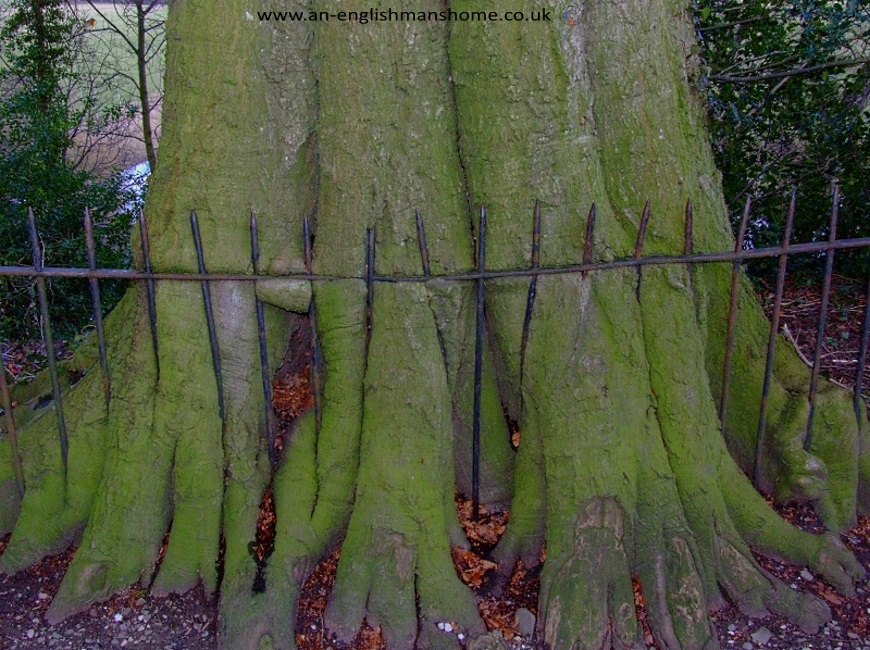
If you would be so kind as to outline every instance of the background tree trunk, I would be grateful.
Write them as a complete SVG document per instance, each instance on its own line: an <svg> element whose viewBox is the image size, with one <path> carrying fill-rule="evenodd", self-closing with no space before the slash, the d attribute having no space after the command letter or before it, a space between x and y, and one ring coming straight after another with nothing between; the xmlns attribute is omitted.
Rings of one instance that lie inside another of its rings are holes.
<svg viewBox="0 0 870 650"><path fill-rule="evenodd" d="M201 580L211 592L218 587L215 566L222 534L226 544L221 592L222 637L225 647L294 646L292 619L300 586L317 561L342 542L342 556L326 615L330 630L349 641L364 618L381 628L390 648L456 646L435 624L450 620L471 637L484 631L471 594L451 569L449 547L466 545L454 511L454 485L467 486L470 365L474 337L471 286L445 282L376 284L369 324L363 275L365 230L375 229L378 274L421 274L414 209L424 210L433 275L472 269L475 209L486 204L489 217L489 269L529 265L532 204L541 201L543 265L574 264L583 258L585 211L596 201L595 259L612 259L632 252L645 200L653 201L647 253L682 252L684 201L694 201L696 250L722 250L733 246L699 108L690 85L693 35L683 4L669 0L584 5L571 27L560 22L561 6L543 3L551 22L272 22L247 19L245 3L188 0L170 11L164 136L148 207L156 269L195 271L187 212L197 209L209 271L249 272L248 217L258 213L265 269L276 275L304 270L300 223L305 214L315 223L314 270L344 279L284 287L293 299L268 308L271 358L277 361L311 294L325 377L321 422L308 413L298 425L273 478L264 442L253 285L240 283L213 286L223 380L221 396L215 383L199 285L161 283L158 294L159 363L155 363L142 298L134 289L112 317L117 398L106 415L95 371L69 390L71 466L64 476L47 413L27 427L27 493L0 569L15 571L82 534L82 544L48 615L57 619L136 580L150 581L158 545L168 528L169 546L151 588L182 592ZM716 647L706 610L726 596L751 613L774 611L812 628L828 617L826 605L776 582L756 564L748 545L808 565L847 592L861 569L835 536L804 534L778 519L731 458L717 423L715 403L730 266L672 267L540 277L525 357L520 352L529 279L489 281L486 306L492 346L486 357L484 448L488 503L511 501L511 524L495 553L502 578L547 547L540 597L539 637L547 647L631 647L638 639L630 577L641 576L656 638L666 648ZM800 450L800 431L785 420L804 387L787 351L780 356L765 476L781 496L814 499L834 532L854 518L859 482L859 431L846 396L831 390L810 457ZM271 480L278 522L264 593L251 594L257 566L249 553L261 496ZM738 372L759 370L765 321L752 294L743 289ZM758 399L747 391L734 392L726 431L737 458L744 462ZM524 435L514 460L501 408L515 416ZM456 2L450 10L502 11L494 3ZM441 2L416 0L407 11L444 11ZM284 9L329 11L333 4L313 1ZM387 4L350 2L343 10L388 9ZM515 3L529 18L540 6Z"/></svg>

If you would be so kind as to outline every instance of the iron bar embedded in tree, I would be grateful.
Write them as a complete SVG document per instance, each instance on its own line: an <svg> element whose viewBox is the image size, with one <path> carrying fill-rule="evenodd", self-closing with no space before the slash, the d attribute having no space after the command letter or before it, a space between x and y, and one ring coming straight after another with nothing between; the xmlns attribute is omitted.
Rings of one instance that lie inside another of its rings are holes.
<svg viewBox="0 0 870 650"><path fill-rule="evenodd" d="M315 420L316 432L320 432L322 421L322 386L320 370L320 355L317 324L316 306L312 292L312 296L309 306L309 320L311 335L311 355L310 366L312 390L314 398ZM313 262L312 239L309 217L306 213L303 217L303 239L304 261L306 273L311 274Z"/></svg>
<svg viewBox="0 0 870 650"><path fill-rule="evenodd" d="M262 302L257 295L255 286L254 291L261 375L262 388L264 400L264 411L267 448L269 459L273 472L277 465L277 459L275 447L275 431L273 425L271 375L269 366L264 307ZM252 266L254 275L259 276L259 258L260 254L256 214L252 211L250 219L250 235Z"/></svg>
<svg viewBox="0 0 870 650"><path fill-rule="evenodd" d="M375 263L375 233L374 228L367 228L365 244L366 248L365 253L365 269L366 291L365 316L365 332L366 336L365 341L366 356L367 358L370 343L373 324L374 277Z"/></svg>
<svg viewBox="0 0 870 650"><path fill-rule="evenodd" d="M57 422L64 477L66 478L68 454L68 440L62 405L62 399L51 325L45 280L45 276L37 276L36 281L43 339L45 344ZM42 257L40 251L38 234L33 209L28 208L28 223L30 235L34 270L41 271L43 267Z"/></svg>
<svg viewBox="0 0 870 650"><path fill-rule="evenodd" d="M826 252L824 277L822 291L820 310L809 392L809 411L804 442L804 450L809 452L811 447L819 376L821 361L821 354L827 321L834 257L835 252L832 248ZM836 237L839 203L839 188L835 181L832 185L832 205L829 229L829 242L836 242Z"/></svg>
<svg viewBox="0 0 870 650"><path fill-rule="evenodd" d="M145 272L144 281L145 285L147 302L146 302L155 359L156 369L159 378L159 349L158 345L156 304L153 271L150 259L150 250L147 227L144 211L140 207L139 214L140 243L143 257L143 267Z"/></svg>
<svg viewBox="0 0 870 650"><path fill-rule="evenodd" d="M209 280L205 279L200 282L209 337L213 366L216 382L218 401L221 421L225 421L225 408L222 373L217 333L211 300ZM194 210L190 215L190 221L197 259L199 273L207 278L207 275L197 216Z"/></svg>
<svg viewBox="0 0 870 650"><path fill-rule="evenodd" d="M479 276L476 282L476 312L473 411L472 444L472 517L476 520L479 516L480 449L481 409L481 390L484 324L484 277ZM477 270L479 274L483 273L485 269L486 237L486 209L482 206L479 213L477 257Z"/></svg>
<svg viewBox="0 0 870 650"><path fill-rule="evenodd" d="M719 409L719 419L724 431L725 424L726 424L728 401L730 393L731 371L738 301L739 278L742 265L741 261L733 261L730 293L730 301L726 331L725 357L723 365L723 378ZM735 244L735 253L741 251L743 247L751 209L751 197L748 197L745 203Z"/></svg>
<svg viewBox="0 0 870 650"><path fill-rule="evenodd" d="M89 277L89 284L95 328L97 337L99 360L102 376L104 395L107 411L111 400L111 383L106 350L106 345L101 310L101 306L98 279ZM96 270L96 253L92 221L90 212L86 207L84 221L88 266L91 271Z"/></svg>
<svg viewBox="0 0 870 650"><path fill-rule="evenodd" d="M526 351L531 321L536 293L537 275L533 275L530 282L528 292L526 309L524 318L521 342L520 359L520 383L522 381ZM532 247L531 252L531 271L540 267L540 252L541 212L540 206L540 202L536 200L533 212Z"/></svg>
<svg viewBox="0 0 870 650"><path fill-rule="evenodd" d="M640 300L643 259L643 249L647 232L651 211L651 203L648 198L642 212L641 220L639 225L634 254L637 278L636 285L636 298Z"/></svg>
<svg viewBox="0 0 870 650"><path fill-rule="evenodd" d="M753 476L754 485L758 488L761 480L761 458L766 435L766 424L770 387L772 379L776 340L779 328L780 312L787 266L789 244L793 225L796 202L796 191L793 190L788 210L782 244L783 254L779 256L779 261L772 317L768 344L766 364L756 442Z"/></svg>
<svg viewBox="0 0 870 650"><path fill-rule="evenodd" d="M420 251L423 276L426 278L430 277L430 270L429 255L422 215L420 210L416 210L415 217Z"/></svg>
<svg viewBox="0 0 870 650"><path fill-rule="evenodd" d="M593 264L594 245L594 230L596 222L597 214L596 204L593 202L588 213L586 226L583 257L582 261L584 265L589 265ZM585 276L585 272L582 274Z"/></svg>

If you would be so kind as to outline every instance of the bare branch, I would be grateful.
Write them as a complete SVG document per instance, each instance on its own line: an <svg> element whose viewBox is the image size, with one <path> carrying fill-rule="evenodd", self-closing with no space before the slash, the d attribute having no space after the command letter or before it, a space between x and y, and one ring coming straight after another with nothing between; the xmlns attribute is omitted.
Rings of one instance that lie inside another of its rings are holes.
<svg viewBox="0 0 870 650"><path fill-rule="evenodd" d="M770 73L758 75L710 75L706 78L713 81L718 81L728 83L751 83L809 75L824 70L833 68L865 65L870 63L870 59L853 59L849 60L834 61L810 67L801 67L786 71L774 73Z"/></svg>

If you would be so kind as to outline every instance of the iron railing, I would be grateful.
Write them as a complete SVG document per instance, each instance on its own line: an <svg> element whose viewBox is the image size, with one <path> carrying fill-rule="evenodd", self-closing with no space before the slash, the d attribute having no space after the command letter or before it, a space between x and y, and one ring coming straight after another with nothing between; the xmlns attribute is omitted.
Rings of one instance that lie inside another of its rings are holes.
<svg viewBox="0 0 870 650"><path fill-rule="evenodd" d="M533 213L531 266L524 269L486 270L486 209L480 208L477 235L476 265L474 271L437 275L431 273L423 218L418 210L415 215L423 275L384 275L375 273L375 232L368 228L365 238L365 264L363 276L349 277L312 273L312 234L307 216L303 221L303 231L305 272L278 276L261 273L259 265L259 245L256 215L250 217L250 243L253 274L207 272L196 212L190 214L191 233L197 260L197 273L155 272L151 264L147 224L143 213L139 218L142 270L97 268L91 215L86 212L84 220L88 268L45 267L38 245L39 238L33 212L27 212L33 259L31 266L0 266L0 276L33 278L36 285L43 340L46 349L64 473L67 465L68 441L45 283L47 278L88 278L106 405L113 398L101 312L99 279L124 279L144 282L151 337L159 374L158 327L155 304L155 283L166 281L200 281L221 415L224 418L223 374L210 292L210 282L251 282L272 278L305 280L315 282L343 279L363 279L367 287L365 315L366 347L371 338L373 297L376 283L447 281L475 282L475 346L472 440L472 511L479 513L481 382L484 336L485 281L503 278L530 277L521 344L521 368L524 361L538 278L545 275L587 273L634 267L638 277L638 299L643 266L685 264L692 275L696 264L733 263L723 369L722 389L718 411L721 424L726 421L731 378L740 271L747 261L768 258L779 258L758 427L753 480L758 485L764 440L775 349L789 256L798 254L825 253L825 262L820 311L808 397L810 406L804 445L809 450L812 438L821 355L828 312L834 256L838 249L870 249L870 237L836 239L839 192L834 184L828 241L794 244L790 243L796 208L795 193L790 200L782 242L778 247L743 249L752 201L746 200L733 251L698 253L694 251L692 202L686 204L683 254L645 256L643 252L651 211L650 201L644 205L633 256L604 262L593 260L596 209L593 203L587 216L585 245L581 264L547 267L540 266L541 208L536 202ZM263 304L255 297L263 394L265 399L267 443L273 470L276 463L271 386ZM870 280L868 276L867 301L861 333L852 401L857 419L863 420L862 392L870 334ZM0 363L0 397L12 450L14 469L20 493L25 490L9 388L4 364ZM312 381L316 425L319 430L321 419L321 359L316 330L316 311L313 301L309 312L311 328Z"/></svg>

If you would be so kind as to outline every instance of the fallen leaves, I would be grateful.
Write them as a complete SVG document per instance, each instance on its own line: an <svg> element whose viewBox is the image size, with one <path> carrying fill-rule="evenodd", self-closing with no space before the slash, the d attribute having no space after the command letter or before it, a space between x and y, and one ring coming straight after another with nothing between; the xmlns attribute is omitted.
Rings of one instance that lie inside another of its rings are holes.
<svg viewBox="0 0 870 650"><path fill-rule="evenodd" d="M474 589L480 588L483 584L486 573L498 567L495 563L484 559L475 552L457 547L452 547L451 553L456 570L463 582Z"/></svg>

